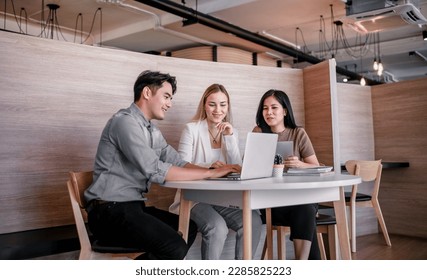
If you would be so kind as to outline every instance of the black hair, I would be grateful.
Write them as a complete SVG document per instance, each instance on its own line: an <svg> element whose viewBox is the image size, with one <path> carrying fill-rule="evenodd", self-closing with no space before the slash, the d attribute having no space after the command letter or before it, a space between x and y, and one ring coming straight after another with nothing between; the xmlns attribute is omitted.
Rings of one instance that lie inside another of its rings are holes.
<svg viewBox="0 0 427 280"><path fill-rule="evenodd" d="M259 103L259 104L256 116L256 122L257 126L261 128L262 132L272 133L271 128L266 122L264 118L263 113L264 102L268 97L273 96L282 106L287 112L284 118L284 123L285 127L290 128L295 128L297 127L293 113L292 107L289 98L285 92L278 90L270 89L263 95Z"/></svg>
<svg viewBox="0 0 427 280"><path fill-rule="evenodd" d="M155 93L157 89L161 87L164 82L170 83L172 87L172 94L175 94L177 86L176 85L176 78L168 74L162 73L155 71L146 70L141 73L137 78L134 85L134 102L138 101L141 96L142 90L147 86Z"/></svg>

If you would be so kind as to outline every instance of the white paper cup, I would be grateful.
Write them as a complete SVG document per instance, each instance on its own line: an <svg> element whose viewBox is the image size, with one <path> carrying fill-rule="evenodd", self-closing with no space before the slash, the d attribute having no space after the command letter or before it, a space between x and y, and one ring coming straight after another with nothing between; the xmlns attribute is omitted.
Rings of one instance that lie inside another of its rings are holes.
<svg viewBox="0 0 427 280"><path fill-rule="evenodd" d="M283 176L284 166L285 165L274 165L273 168L273 172L272 176L275 177L281 177Z"/></svg>

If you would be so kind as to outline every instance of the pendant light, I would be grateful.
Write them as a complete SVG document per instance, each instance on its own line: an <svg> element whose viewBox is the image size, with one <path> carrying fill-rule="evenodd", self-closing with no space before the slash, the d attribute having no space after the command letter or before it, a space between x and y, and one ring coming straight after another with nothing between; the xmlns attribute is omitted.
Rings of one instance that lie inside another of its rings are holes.
<svg viewBox="0 0 427 280"><path fill-rule="evenodd" d="M384 68L383 69L383 65L381 61L380 50L380 41L379 32L377 32L377 40L378 56L378 67L377 72L378 76L382 76Z"/></svg>
<svg viewBox="0 0 427 280"><path fill-rule="evenodd" d="M360 85L363 86L367 85L366 84L366 81L363 75L360 81Z"/></svg>
<svg viewBox="0 0 427 280"><path fill-rule="evenodd" d="M378 71L378 67L377 54L377 43L378 43L376 39L377 34L375 32L372 37L373 37L374 51L374 56L373 69L376 71Z"/></svg>

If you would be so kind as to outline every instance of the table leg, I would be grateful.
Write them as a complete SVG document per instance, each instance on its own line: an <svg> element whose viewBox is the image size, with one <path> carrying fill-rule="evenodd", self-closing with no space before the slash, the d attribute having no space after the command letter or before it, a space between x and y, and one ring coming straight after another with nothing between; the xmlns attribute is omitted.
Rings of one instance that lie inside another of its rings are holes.
<svg viewBox="0 0 427 280"><path fill-rule="evenodd" d="M180 203L179 218L179 224L178 231L182 236L182 237L187 243L188 237L188 233L190 217L191 203L191 201L187 200L184 198L184 194L185 190L183 188L181 191Z"/></svg>
<svg viewBox="0 0 427 280"><path fill-rule="evenodd" d="M250 202L250 197L251 191L247 190L243 191L243 210L242 208L243 214L243 259L248 260L252 259L252 213Z"/></svg>
<svg viewBox="0 0 427 280"><path fill-rule="evenodd" d="M351 260L350 246L348 229L346 213L346 208L344 192L344 188L340 186L340 200L333 202L336 218L338 234L339 243L341 255L342 259L347 260Z"/></svg>

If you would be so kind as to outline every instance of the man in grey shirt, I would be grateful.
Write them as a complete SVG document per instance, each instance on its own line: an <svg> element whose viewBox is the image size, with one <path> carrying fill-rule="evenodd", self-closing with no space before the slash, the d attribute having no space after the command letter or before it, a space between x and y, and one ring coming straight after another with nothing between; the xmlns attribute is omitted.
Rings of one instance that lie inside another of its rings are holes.
<svg viewBox="0 0 427 280"><path fill-rule="evenodd" d="M178 216L154 207L146 207L144 194L149 191L151 183L163 183L167 180L196 180L211 177L220 177L232 172L240 172L240 165L228 165L215 169L202 168L182 160L176 150L168 144L160 131L150 120L164 120L165 113L172 105L171 100L176 91L176 78L167 74L150 71L144 71L138 77L134 85L134 101L129 108L119 110L107 123L102 133L95 160L93 184L85 191L85 198L88 203L88 220L90 229L97 239L104 243L137 248L146 252L143 258L154 259L183 259L196 236L196 226L190 222L188 245L178 233Z"/></svg>

